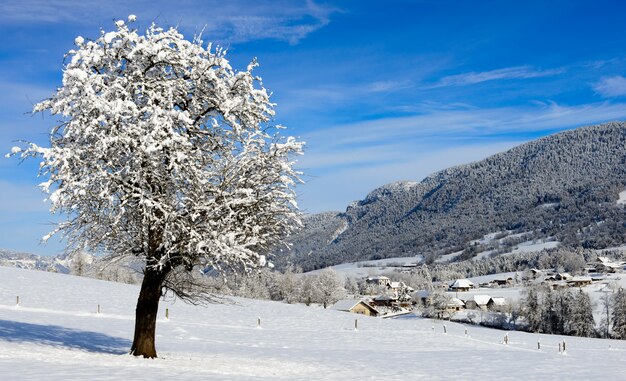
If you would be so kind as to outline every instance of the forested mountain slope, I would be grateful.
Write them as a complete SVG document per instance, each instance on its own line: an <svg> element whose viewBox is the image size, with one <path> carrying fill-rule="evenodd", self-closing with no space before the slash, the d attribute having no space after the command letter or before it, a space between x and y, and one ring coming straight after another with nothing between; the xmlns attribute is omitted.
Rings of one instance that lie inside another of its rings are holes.
<svg viewBox="0 0 626 381"><path fill-rule="evenodd" d="M626 242L625 212L623 204L618 202L620 192L626 190L626 123L616 122L563 132L524 144L481 161L447 169L433 174L420 182L400 182L386 185L371 192L365 199L351 204L344 213L325 213L305 217L303 230L292 238L292 251L277 254L276 262L283 265L289 263L297 264L307 270L350 261L422 254L439 255L465 249L464 258L471 257L476 245L472 241L492 232L506 231L510 234L525 232L532 238L552 237L565 245L601 248L617 245Z"/></svg>

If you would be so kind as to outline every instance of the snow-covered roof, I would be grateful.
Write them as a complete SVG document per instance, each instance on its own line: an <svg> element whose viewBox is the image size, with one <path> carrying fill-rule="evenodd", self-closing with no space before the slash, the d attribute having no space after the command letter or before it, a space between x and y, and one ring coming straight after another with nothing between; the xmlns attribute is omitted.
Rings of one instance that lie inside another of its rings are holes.
<svg viewBox="0 0 626 381"><path fill-rule="evenodd" d="M368 304L361 300L351 299L345 299L339 301L332 306L331 309L341 311L350 311L353 307L362 302L366 304Z"/></svg>
<svg viewBox="0 0 626 381"><path fill-rule="evenodd" d="M592 277L588 276L575 276L577 277L573 277L569 282L590 282L592 281Z"/></svg>
<svg viewBox="0 0 626 381"><path fill-rule="evenodd" d="M392 296L385 295L381 295L374 298L375 301L392 301L397 300L397 298Z"/></svg>
<svg viewBox="0 0 626 381"><path fill-rule="evenodd" d="M474 283L468 279L458 279L449 287L452 288L469 288L474 287Z"/></svg>
<svg viewBox="0 0 626 381"><path fill-rule="evenodd" d="M447 304L447 307L461 307L465 306L465 301L464 303L461 299L455 298L453 298L449 300Z"/></svg>
<svg viewBox="0 0 626 381"><path fill-rule="evenodd" d="M506 299L503 297L492 297L491 300L492 301L494 305L498 306L502 306L506 305Z"/></svg>
<svg viewBox="0 0 626 381"><path fill-rule="evenodd" d="M489 295L474 295L465 300L467 301L466 302L470 301L474 301L477 305L487 305L487 304L491 298Z"/></svg>

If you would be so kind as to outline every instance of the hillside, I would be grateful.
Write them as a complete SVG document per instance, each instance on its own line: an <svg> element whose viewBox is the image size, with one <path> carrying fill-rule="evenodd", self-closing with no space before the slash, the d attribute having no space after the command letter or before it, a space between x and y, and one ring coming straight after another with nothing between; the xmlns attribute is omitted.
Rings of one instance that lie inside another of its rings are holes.
<svg viewBox="0 0 626 381"><path fill-rule="evenodd" d="M447 335L443 333L443 322L417 318L382 320L314 307L233 298L234 303L192 306L170 299L162 303L157 324L157 347L160 357L153 360L138 359L127 354L132 336L134 309L139 287L65 275L0 267L0 368L4 380L94 380L129 379L138 380L161 379L184 380L212 379L227 380L324 380L375 379L395 380L414 379L444 380L455 379L544 380L571 379L621 379L623 375L623 354L626 349L626 341L592 339L508 332L509 345L501 344L504 332L446 322ZM567 355L558 354L558 344L564 340L568 343ZM20 295L20 306L15 306L15 296ZM164 317L165 308L169 309L169 320ZM358 330L354 329L354 318L358 319ZM539 340L542 350L535 349ZM260 316L261 328L256 327ZM96 313L98 304L102 313Z"/></svg>
<svg viewBox="0 0 626 381"><path fill-rule="evenodd" d="M567 131L524 144L481 161L447 169L433 174L420 182L397 182L374 190L362 200L353 203L342 213L327 213L304 217L305 228L292 238L293 248L289 253L278 253L277 264L294 263L308 270L351 261L421 255L433 258L459 251L459 259L467 259L487 250L502 251L502 246L494 247L478 240L493 232L504 245L525 240L553 240L567 246L581 246L587 248L602 248L620 245L626 241L626 212L621 194L626 188L626 123L616 122Z"/></svg>

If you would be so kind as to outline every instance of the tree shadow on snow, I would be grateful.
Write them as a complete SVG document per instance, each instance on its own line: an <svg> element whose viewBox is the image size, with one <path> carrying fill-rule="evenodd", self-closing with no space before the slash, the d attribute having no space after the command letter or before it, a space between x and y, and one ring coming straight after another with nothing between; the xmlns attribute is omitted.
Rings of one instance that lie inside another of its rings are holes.
<svg viewBox="0 0 626 381"><path fill-rule="evenodd" d="M63 327L50 325L40 325L4 320L0 320L0 340L11 342L27 342L71 349L78 349L93 352L111 354L127 354L131 344L130 340L109 336L101 333L71 329Z"/></svg>

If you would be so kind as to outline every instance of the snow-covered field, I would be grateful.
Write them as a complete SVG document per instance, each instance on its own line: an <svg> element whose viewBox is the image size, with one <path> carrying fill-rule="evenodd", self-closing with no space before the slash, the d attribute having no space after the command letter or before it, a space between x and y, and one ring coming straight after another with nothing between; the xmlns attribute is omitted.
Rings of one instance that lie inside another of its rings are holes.
<svg viewBox="0 0 626 381"><path fill-rule="evenodd" d="M442 322L416 318L390 319L369 318L320 308L238 299L233 303L196 307L177 302L163 303L157 329L158 359L146 360L127 355L133 330L133 316L138 287L64 275L0 267L0 380L119 380L123 379L198 380L342 380L365 379L390 380L501 380L624 379L624 359L626 355L626 342L508 332L509 345L501 343L506 332L468 326L468 336L463 325L447 323L447 334L443 333ZM567 354L558 354L558 342L567 341ZM165 308L169 308L170 320L164 318ZM354 319L358 317L358 330L354 329ZM261 328L257 328L257 317L261 317ZM20 306L14 306L19 294ZM537 341L541 341L541 350L537 350ZM102 313L97 315L98 303Z"/></svg>

